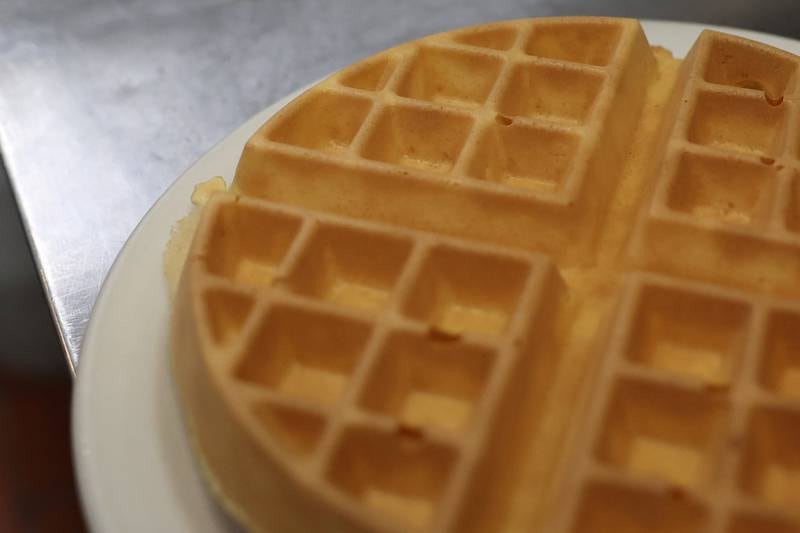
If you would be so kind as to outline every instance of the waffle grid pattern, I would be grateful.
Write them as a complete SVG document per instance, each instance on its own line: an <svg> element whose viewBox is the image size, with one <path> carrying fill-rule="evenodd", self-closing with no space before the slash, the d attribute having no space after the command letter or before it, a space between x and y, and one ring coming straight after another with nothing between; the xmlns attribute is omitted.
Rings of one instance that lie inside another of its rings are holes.
<svg viewBox="0 0 800 533"><path fill-rule="evenodd" d="M628 139L604 128L608 114L624 107L633 117L640 94L623 103L618 91L635 69L648 67L633 52L647 47L636 40L640 34L634 21L604 19L590 23L532 21L519 26L500 24L484 32L454 32L397 47L337 74L288 106L251 139L237 173L237 186L242 193L288 204L314 202L325 210L424 230L557 254L571 231L577 213L588 216L591 206L601 209L602 199L611 189L614 170L597 177L591 173L597 159L619 158ZM329 188L346 188L378 200L395 187L411 198L379 213L355 200L345 205L329 201ZM422 212L419 206L435 194L451 204L461 221L484 217L473 209L478 203L491 224L476 224L468 228L437 219L436 214ZM524 216L524 224L540 231L509 232L507 227ZM577 230L588 244L593 226L586 224ZM306 183L303 199L295 198L297 183ZM580 200L587 204L583 210L574 209ZM451 194L454 184L461 192L456 198ZM262 172L269 168L276 170L266 177ZM311 199L317 190L323 191L315 201Z"/></svg>
<svg viewBox="0 0 800 533"><path fill-rule="evenodd" d="M622 164L592 165L624 138L603 128L618 107L638 28L627 21L498 24L424 39L377 55L332 77L285 109L252 138L241 162L234 191L242 196L216 196L203 215L195 292L203 297L218 376L232 376L232 398L244 398L249 424L265 449L285 454L285 461L316 496L362 520L367 531L462 531L467 511L481 496L477 473L516 368L524 359L552 356L559 366L567 349L563 343L540 355L531 351L531 336L549 335L551 325L540 316L560 297L573 258L561 255L566 243L592 238L605 230L587 225L607 203L621 176L590 174L593 166L620 170ZM797 83L797 57L707 31L684 62L672 103L675 122L666 126L662 152L620 270L619 300L574 432L556 453L562 465L550 530L556 533L795 533L800 531L800 304L796 298L800 270L800 83ZM431 212L430 202L417 209L415 198L441 199L440 212L456 206L479 205L485 219L471 220L470 211L457 209L455 230ZM480 233L508 212L526 212L530 216ZM566 370L543 371L545 382ZM717 272L726 286L706 282ZM508 229L517 221L525 236Z"/></svg>
<svg viewBox="0 0 800 533"><path fill-rule="evenodd" d="M450 530L465 493L500 397L520 359L527 356L520 347L533 319L528 314L539 306L539 290L555 272L544 255L499 250L423 233L408 232L266 204L262 201L232 196L216 196L207 207L208 240L207 263L199 264L213 344L226 353L224 375L235 376L237 396L246 397L254 427L263 427L259 440L288 454L287 462L299 462L304 474L332 486L344 496L336 502L346 508L359 500L407 526ZM242 240L232 249L224 236L271 227L271 242ZM354 257L368 249L371 258Z"/></svg>
<svg viewBox="0 0 800 533"><path fill-rule="evenodd" d="M571 504L564 507L564 521L574 520L573 532L638 531L648 523L653 530L668 533L686 531L723 533L796 531L797 525L798 484L800 407L796 382L800 366L800 340L795 329L800 323L800 306L798 302L763 296L646 273L629 275L609 348L593 396L596 402L584 419L593 422L580 439L589 445L581 447Z"/></svg>
<svg viewBox="0 0 800 533"><path fill-rule="evenodd" d="M672 130L646 224L646 235L640 242L647 267L683 276L709 278L708 265L728 276L727 281L743 288L778 292L797 291L796 274L800 266L800 229L798 225L800 178L800 86L797 82L798 58L771 48L746 43L719 33L705 32L695 45L694 57L687 59L687 80L680 98L683 102ZM717 239L731 244L719 255L706 255L703 262L690 258L693 254L677 256L671 252L677 246L699 252ZM757 262L760 255L773 255L789 275L776 274L777 269ZM732 256L738 248L750 250L749 256L735 262ZM726 274L722 264L730 265Z"/></svg>
<svg viewBox="0 0 800 533"><path fill-rule="evenodd" d="M409 50L404 50L335 76L334 83L310 97L320 99L319 114L309 111L309 104L300 100L295 109L314 125L317 135L294 138L282 134L280 119L265 130L266 149L292 151L288 146L307 148L326 153L334 160L339 157L357 159L361 165L380 171L387 164L428 179L469 182L469 186L503 190L510 185L516 197L520 188L545 193L562 189L575 190L567 184L582 178L582 169L569 169L579 151L592 151L584 139L592 136L585 130L602 124L602 117L590 120L595 103L611 100L615 87L609 68L622 33L622 26L609 26L604 54L586 50L576 58L555 58L535 55L538 41L530 37L531 27L521 30L509 28L504 36L508 49L494 49L497 43L463 42L459 35L437 39ZM547 160L532 157L529 162L503 160L505 143L563 145L562 155ZM349 108L352 122L343 126L338 120L342 108ZM290 112L283 119L294 124L298 116ZM331 111L334 115L324 118L325 111ZM326 118L337 124L327 124Z"/></svg>

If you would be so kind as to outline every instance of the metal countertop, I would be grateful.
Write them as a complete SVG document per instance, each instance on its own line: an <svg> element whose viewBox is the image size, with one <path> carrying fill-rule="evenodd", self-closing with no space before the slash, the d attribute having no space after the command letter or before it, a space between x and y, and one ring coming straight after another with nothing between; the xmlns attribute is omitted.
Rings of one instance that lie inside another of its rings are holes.
<svg viewBox="0 0 800 533"><path fill-rule="evenodd" d="M795 0L707 2L678 0L670 2L625 0L501 1L415 0L411 1L231 0L1 0L0 5L0 147L61 340L73 367L78 363L82 338L99 288L121 246L145 212L184 169L247 118L289 92L369 54L410 39L473 23L520 17L589 14L695 21L754 29L800 38L800 7Z"/></svg>

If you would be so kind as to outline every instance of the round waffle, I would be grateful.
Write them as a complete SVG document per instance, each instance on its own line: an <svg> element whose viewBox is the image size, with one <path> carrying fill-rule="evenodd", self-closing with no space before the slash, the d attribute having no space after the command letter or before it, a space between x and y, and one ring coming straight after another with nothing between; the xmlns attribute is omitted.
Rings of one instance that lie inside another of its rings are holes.
<svg viewBox="0 0 800 533"><path fill-rule="evenodd" d="M204 209L178 290L173 328L174 372L188 426L208 479L222 502L250 529L267 531L673 533L783 533L800 529L800 114L796 56L760 44L707 30L682 62L649 44L635 19L556 18L502 22L435 35L388 50L337 73L302 95L264 125L246 145L230 193L214 195Z"/></svg>

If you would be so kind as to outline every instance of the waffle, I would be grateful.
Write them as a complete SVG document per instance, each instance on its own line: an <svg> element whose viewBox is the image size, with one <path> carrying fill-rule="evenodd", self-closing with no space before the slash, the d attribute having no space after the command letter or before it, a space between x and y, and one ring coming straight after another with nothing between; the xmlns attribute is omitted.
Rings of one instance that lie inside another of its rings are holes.
<svg viewBox="0 0 800 533"><path fill-rule="evenodd" d="M556 18L513 21L467 28L407 43L357 63L313 87L266 123L245 146L230 193L214 194L204 208L176 295L173 328L173 372L196 455L218 500L246 527L257 531L651 533L783 533L800 531L800 146L796 56L760 44L713 31L703 32L683 62L649 44L635 19Z"/></svg>

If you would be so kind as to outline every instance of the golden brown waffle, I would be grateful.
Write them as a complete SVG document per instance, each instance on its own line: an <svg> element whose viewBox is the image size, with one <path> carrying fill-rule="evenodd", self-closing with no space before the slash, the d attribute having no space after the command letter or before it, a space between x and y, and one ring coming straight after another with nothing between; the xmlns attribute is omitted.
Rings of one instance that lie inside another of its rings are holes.
<svg viewBox="0 0 800 533"><path fill-rule="evenodd" d="M681 64L648 44L637 21L625 19L566 18L513 21L459 30L408 43L358 63L314 87L265 124L244 149L232 193L215 195L204 210L178 291L173 329L174 374L198 456L220 500L248 527L262 531L652 533L783 533L800 531L800 169L797 57L744 39L705 31Z"/></svg>

